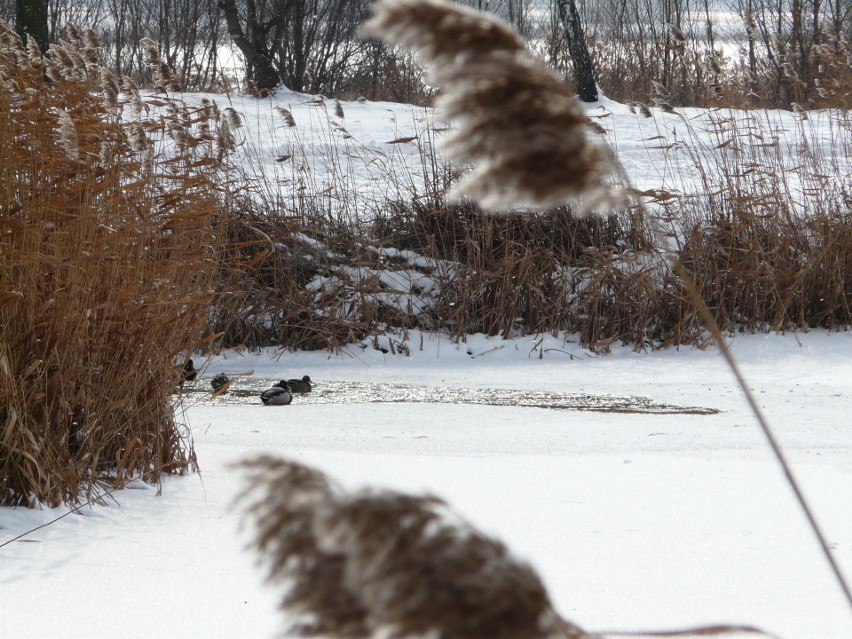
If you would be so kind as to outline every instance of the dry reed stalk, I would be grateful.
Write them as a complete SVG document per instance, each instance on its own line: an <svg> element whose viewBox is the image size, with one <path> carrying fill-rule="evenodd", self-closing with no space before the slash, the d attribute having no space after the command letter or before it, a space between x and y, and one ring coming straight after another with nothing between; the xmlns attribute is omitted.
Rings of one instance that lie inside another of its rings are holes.
<svg viewBox="0 0 852 639"><path fill-rule="evenodd" d="M167 124L151 121L123 124L115 104L103 101L100 69L84 78L71 74L62 82L46 83L41 69L14 63L23 48L4 24L0 24L0 59L10 80L0 86L0 251L0 504L55 504L92 496L99 481L118 485L136 476L153 483L164 473L180 472L195 465L192 443L176 422L170 398L182 373L173 360L204 339L222 240L220 226L226 219L216 175L216 163L205 159L210 150L199 141L155 161L163 170L147 173L143 165L152 145L145 130L163 140ZM75 57L67 51L53 58L57 68ZM30 46L27 58L37 59Z"/></svg>
<svg viewBox="0 0 852 639"><path fill-rule="evenodd" d="M531 567L513 558L502 544L481 534L449 511L445 503L435 497L416 497L387 491L346 494L317 470L296 463L265 456L240 464L246 472L247 490L240 500L257 529L254 545L263 558L269 581L287 589L280 608L294 621L290 630L308 636L334 636L354 638L383 637L395 638L432 636L477 639L585 639L591 636L555 613L542 583Z"/></svg>
<svg viewBox="0 0 852 639"><path fill-rule="evenodd" d="M611 181L618 167L611 153L591 136L590 122L562 79L529 54L522 39L507 25L495 17L439 0L380 0L373 5L374 17L364 25L364 33L415 51L428 63L434 82L443 92L436 104L459 129L448 136L446 147L449 158L461 166L472 164L475 168L454 188L454 195L471 197L488 211L505 211L517 207L545 208L578 201L580 210L586 212L611 206L619 199Z"/></svg>

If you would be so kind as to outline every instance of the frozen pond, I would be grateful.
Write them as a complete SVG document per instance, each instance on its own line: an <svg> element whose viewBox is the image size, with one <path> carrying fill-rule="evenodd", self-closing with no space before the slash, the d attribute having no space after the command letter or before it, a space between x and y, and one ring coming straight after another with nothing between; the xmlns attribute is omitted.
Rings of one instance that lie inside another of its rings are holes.
<svg viewBox="0 0 852 639"><path fill-rule="evenodd" d="M312 393L294 395L293 404L429 403L464 404L559 409L578 411L625 413L710 415L721 412L717 409L695 406L682 406L659 402L645 396L578 393L574 394L541 391L423 386L401 384L327 381L314 381ZM259 394L279 380L250 377L235 377L226 393L213 397L208 378L200 378L193 384L188 384L181 394L187 406L260 404Z"/></svg>

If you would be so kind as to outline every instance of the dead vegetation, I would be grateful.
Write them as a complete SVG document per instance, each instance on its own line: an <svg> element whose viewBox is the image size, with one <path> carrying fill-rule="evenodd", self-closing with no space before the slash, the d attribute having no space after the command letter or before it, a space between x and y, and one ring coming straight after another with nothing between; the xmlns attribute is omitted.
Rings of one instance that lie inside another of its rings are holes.
<svg viewBox="0 0 852 639"><path fill-rule="evenodd" d="M270 584L283 589L280 606L289 633L304 636L335 636L349 639L437 637L517 639L602 639L606 636L673 637L726 636L773 636L756 627L726 624L657 631L617 631L590 633L561 616L554 608L544 584L532 566L514 556L504 544L479 532L438 497L413 495L386 490L345 491L318 469L287 460L262 456L241 463L246 489L237 499L253 529L253 545Z"/></svg>
<svg viewBox="0 0 852 639"><path fill-rule="evenodd" d="M53 47L45 58L31 45L26 48L6 24L0 24L0 149L0 360L0 504L55 504L98 496L100 484L121 485L133 477L156 483L162 474L175 473L195 465L192 443L175 418L170 398L181 378L183 356L205 339L227 218L217 178L220 137L218 114L210 107L190 111L164 94L151 100L168 109L169 118L147 119L148 105L128 79L122 83L97 64L97 44L92 35ZM125 122L119 118L123 109L131 113Z"/></svg>
<svg viewBox="0 0 852 639"><path fill-rule="evenodd" d="M247 275L242 287L251 291L252 304L221 317L232 326L229 345L337 348L364 335L398 327L443 331L458 339L475 332L497 335L566 331L579 333L583 345L601 351L618 342L640 349L685 345L705 346L713 341L674 264L686 269L700 296L724 332L847 328L852 322L848 299L852 286L849 264L852 188L847 167L852 156L852 122L847 111L829 111L809 117L829 120L812 129L806 116L717 109L699 117L673 109L639 109L659 134L646 143L664 149L667 165L659 167L661 188L645 192L630 191L634 201L601 194L617 185L621 173L598 145L602 142L568 95L549 89L549 80L504 83L501 64L524 69L529 77L545 71L529 62L514 34L501 32L494 19L438 2L387 2L369 29L387 34L392 42L422 46L436 76L450 84L442 99L461 124L446 142L463 150L445 165L431 143L439 135L427 127L416 137L393 141L419 148L426 186L421 196L404 197L410 179L385 175L392 200L360 201L341 172L331 181L334 197L305 199L311 181L294 183L289 205L262 186L244 213L253 226L263 225L281 251ZM459 178L475 181L497 197L488 204L504 213L487 216L472 202L449 199ZM536 150L540 135L527 136L532 122L536 132L570 130L571 149L559 151L549 143ZM620 201L616 215L586 217L588 202ZM538 171L534 157L558 157L556 173ZM463 52L455 37L460 28L472 29L471 51ZM548 208L551 201L572 197L577 201L568 207ZM297 122L291 152L300 156ZM503 198L503 188L523 195L517 200ZM558 186L552 191L540 188L543 177ZM474 62L471 76L455 68ZM437 25L436 33L410 34ZM472 99L463 89L477 86ZM436 17L444 9L451 19Z"/></svg>
<svg viewBox="0 0 852 639"><path fill-rule="evenodd" d="M576 201L575 211L594 209L610 210L614 204L609 179L617 166L606 147L590 136L592 124L562 78L529 53L522 38L504 22L489 14L436 0L400 0L373 3L374 17L364 25L365 33L382 38L388 45L400 45L420 55L442 93L435 104L455 126L444 144L450 162L471 168L452 189L456 197L469 197L487 211L506 211L521 206L544 208Z"/></svg>

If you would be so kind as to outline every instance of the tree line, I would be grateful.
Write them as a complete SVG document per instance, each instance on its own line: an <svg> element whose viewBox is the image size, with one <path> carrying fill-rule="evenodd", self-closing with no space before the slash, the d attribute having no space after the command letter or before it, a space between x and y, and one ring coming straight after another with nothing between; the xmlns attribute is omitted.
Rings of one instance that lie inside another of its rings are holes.
<svg viewBox="0 0 852 639"><path fill-rule="evenodd" d="M594 101L601 91L611 99L667 107L724 104L810 109L815 106L850 106L852 89L852 3L846 0L462 0L458 3L497 14L514 26L540 55L574 82L581 100ZM30 34L44 49L61 38L66 22L92 28L101 39L103 63L119 75L128 75L144 85L149 74L140 40L146 36L159 44L162 57L189 90L249 90L263 95L281 84L295 91L341 97L427 103L433 92L424 69L408 53L358 35L359 26L370 14L370 0L43 0L0 0L0 16L15 25L17 32Z"/></svg>

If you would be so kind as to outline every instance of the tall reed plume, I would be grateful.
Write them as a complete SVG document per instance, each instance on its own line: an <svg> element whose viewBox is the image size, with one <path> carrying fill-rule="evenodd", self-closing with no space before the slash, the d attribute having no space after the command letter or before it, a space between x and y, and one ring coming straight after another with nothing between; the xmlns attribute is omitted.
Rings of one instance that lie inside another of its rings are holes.
<svg viewBox="0 0 852 639"><path fill-rule="evenodd" d="M460 639L583 639L591 636L559 616L554 610L542 582L530 566L513 558L503 544L486 537L452 514L443 501L434 497L417 497L389 491L344 492L319 471L297 463L265 456L240 464L246 470L247 490L241 498L258 530L254 544L263 557L269 580L287 589L280 608L294 621L289 631L308 636L333 636L351 638L384 637L396 638L433 636Z"/></svg>
<svg viewBox="0 0 852 639"><path fill-rule="evenodd" d="M447 157L462 166L475 165L454 189L457 196L469 196L487 210L501 211L519 207L545 208L579 200L579 210L588 211L611 205L615 196L611 178L618 168L610 152L591 137L592 127L576 99L560 77L531 56L521 38L498 18L439 0L379 0L373 5L374 17L364 25L364 33L417 52L430 68L433 83L441 87L442 94L436 104L458 128L446 140Z"/></svg>
<svg viewBox="0 0 852 639"><path fill-rule="evenodd" d="M445 502L433 496L416 496L385 490L343 491L320 471L295 462L264 455L238 465L245 473L246 490L237 498L256 529L253 544L267 573L268 581L285 589L279 606L289 623L288 633L303 636L341 637L347 639L416 639L429 636L441 639L600 639L604 636L682 637L745 635L773 636L751 626L719 625L657 631L588 633L555 612L543 582L529 565L516 559L503 544L478 532L451 510Z"/></svg>

